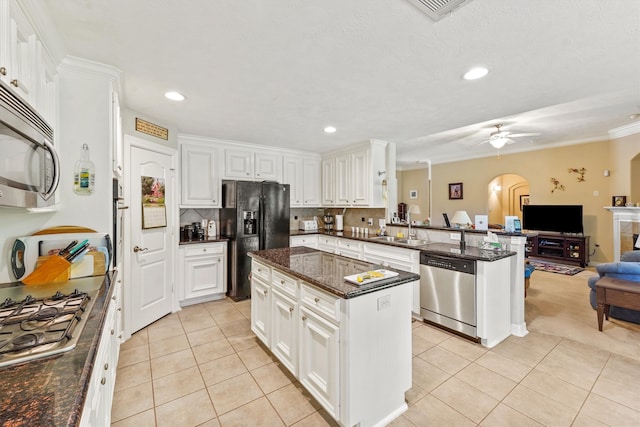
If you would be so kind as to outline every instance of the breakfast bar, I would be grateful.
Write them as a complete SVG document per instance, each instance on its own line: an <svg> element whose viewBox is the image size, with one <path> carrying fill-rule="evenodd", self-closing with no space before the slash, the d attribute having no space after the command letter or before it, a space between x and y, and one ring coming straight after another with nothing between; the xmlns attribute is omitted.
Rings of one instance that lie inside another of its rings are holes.
<svg viewBox="0 0 640 427"><path fill-rule="evenodd" d="M412 282L419 279L419 275L305 247L293 247L251 252L251 328L256 335L339 424L367 426L385 425L406 410L405 393L412 387L411 352L411 326Z"/></svg>

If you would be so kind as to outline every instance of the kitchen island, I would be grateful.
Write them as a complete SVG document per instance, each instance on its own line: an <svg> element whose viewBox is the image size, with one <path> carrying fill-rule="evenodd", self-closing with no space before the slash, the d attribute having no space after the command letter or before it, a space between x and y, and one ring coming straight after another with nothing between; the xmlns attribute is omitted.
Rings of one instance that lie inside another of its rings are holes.
<svg viewBox="0 0 640 427"><path fill-rule="evenodd" d="M251 329L257 336L340 425L381 426L387 424L407 409L404 393L412 387L411 352L411 321L412 282L419 279L419 275L305 247L296 247L251 252L252 261L251 282ZM365 272L382 271L383 278L367 279ZM355 278L354 282L347 281L344 277Z"/></svg>

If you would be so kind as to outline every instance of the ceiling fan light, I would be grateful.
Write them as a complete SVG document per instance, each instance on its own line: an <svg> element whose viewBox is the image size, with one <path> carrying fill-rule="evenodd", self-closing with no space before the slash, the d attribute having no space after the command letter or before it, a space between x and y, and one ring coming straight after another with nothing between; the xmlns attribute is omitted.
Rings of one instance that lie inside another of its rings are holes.
<svg viewBox="0 0 640 427"><path fill-rule="evenodd" d="M489 141L490 144L495 148L499 149L501 148L507 143L508 139L503 137L497 137L499 138L494 138Z"/></svg>
<svg viewBox="0 0 640 427"><path fill-rule="evenodd" d="M463 76L464 80L474 80L479 79L487 75L489 71L489 70L483 67L476 67L466 72Z"/></svg>

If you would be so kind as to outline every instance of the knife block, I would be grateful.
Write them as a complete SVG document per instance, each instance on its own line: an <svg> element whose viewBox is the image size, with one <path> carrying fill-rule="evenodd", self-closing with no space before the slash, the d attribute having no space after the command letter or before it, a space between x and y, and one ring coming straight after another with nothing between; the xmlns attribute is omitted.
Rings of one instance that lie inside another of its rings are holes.
<svg viewBox="0 0 640 427"><path fill-rule="evenodd" d="M62 257L57 255L40 258L46 258L41 264L36 267L34 271L21 281L27 285L36 285L54 282L61 282L69 280L71 263Z"/></svg>

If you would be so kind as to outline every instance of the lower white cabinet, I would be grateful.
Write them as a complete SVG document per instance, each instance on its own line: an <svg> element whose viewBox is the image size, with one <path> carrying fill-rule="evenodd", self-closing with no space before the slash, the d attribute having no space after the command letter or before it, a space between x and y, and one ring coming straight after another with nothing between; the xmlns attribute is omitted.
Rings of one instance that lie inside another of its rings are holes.
<svg viewBox="0 0 640 427"><path fill-rule="evenodd" d="M84 427L110 425L111 417L111 412L120 344L120 335L118 318L120 314L121 298L120 282L116 282L109 302L91 375L83 409L80 425Z"/></svg>
<svg viewBox="0 0 640 427"><path fill-rule="evenodd" d="M226 260L227 254L227 242L217 242L213 243L199 243L180 246L180 265L182 281L182 286L179 290L179 299L182 306L218 299L224 298L227 290L227 264Z"/></svg>
<svg viewBox="0 0 640 427"><path fill-rule="evenodd" d="M300 309L300 365L299 380L333 418L339 419L339 397L340 371L339 326L315 313L303 305Z"/></svg>
<svg viewBox="0 0 640 427"><path fill-rule="evenodd" d="M251 284L251 329L264 344L269 347L271 342L271 317L272 312L271 301L271 287L269 283L270 279L270 268L254 261L252 262Z"/></svg>
<svg viewBox="0 0 640 427"><path fill-rule="evenodd" d="M279 359L284 366L294 375L298 375L298 325L299 320L298 311L298 302L280 292L275 287L272 291L272 338L271 347L273 352Z"/></svg>
<svg viewBox="0 0 640 427"><path fill-rule="evenodd" d="M290 247L304 246L316 249L318 248L318 237L317 233L312 235L302 235L290 236Z"/></svg>

